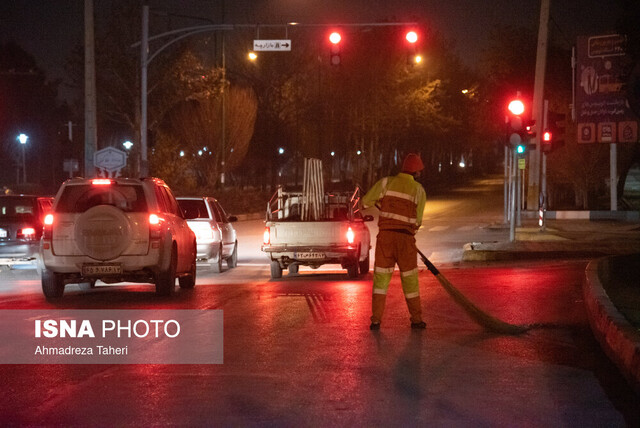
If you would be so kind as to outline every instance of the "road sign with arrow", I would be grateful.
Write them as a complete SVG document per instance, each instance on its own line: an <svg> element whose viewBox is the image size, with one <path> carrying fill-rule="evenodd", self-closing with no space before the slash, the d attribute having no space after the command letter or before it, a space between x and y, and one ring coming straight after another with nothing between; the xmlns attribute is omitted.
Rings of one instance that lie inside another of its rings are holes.
<svg viewBox="0 0 640 428"><path fill-rule="evenodd" d="M291 51L291 40L253 40L253 51Z"/></svg>

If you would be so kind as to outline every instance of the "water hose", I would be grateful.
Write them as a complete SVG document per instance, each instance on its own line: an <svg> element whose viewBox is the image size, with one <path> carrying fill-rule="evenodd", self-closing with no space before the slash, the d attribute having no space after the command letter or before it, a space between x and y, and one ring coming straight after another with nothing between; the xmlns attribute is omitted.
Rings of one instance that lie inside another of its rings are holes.
<svg viewBox="0 0 640 428"><path fill-rule="evenodd" d="M494 317L480 309L449 282L418 248L418 253L429 271L436 277L445 290L464 311L475 321L489 330L501 334L516 335L524 333L538 326L535 324L523 325L511 324Z"/></svg>

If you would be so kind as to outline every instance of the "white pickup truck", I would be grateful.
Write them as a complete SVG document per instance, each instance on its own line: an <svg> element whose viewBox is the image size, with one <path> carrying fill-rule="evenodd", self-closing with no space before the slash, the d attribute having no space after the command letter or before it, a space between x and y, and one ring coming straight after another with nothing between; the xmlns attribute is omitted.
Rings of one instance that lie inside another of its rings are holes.
<svg viewBox="0 0 640 428"><path fill-rule="evenodd" d="M288 269L291 274L296 274L300 265L310 266L315 269L324 264L339 264L347 271L348 277L353 278L367 273L370 268L370 232L365 222L372 221L374 216L361 214L360 189L347 193L325 193L317 199L316 204L309 205L302 193L286 192L279 188L267 205L266 223L261 250L270 258L272 278L281 278L283 269Z"/></svg>

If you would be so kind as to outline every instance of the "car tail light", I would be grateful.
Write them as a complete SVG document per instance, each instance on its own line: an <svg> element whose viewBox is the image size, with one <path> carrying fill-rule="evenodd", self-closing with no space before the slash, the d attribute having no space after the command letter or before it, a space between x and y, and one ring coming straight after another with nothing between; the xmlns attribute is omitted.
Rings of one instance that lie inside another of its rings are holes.
<svg viewBox="0 0 640 428"><path fill-rule="evenodd" d="M355 240L355 234L351 227L348 227L348 229L346 233L346 237L347 241L349 244L353 244Z"/></svg>
<svg viewBox="0 0 640 428"><path fill-rule="evenodd" d="M149 215L149 231L151 239L159 239L161 236L161 228L162 218L153 213Z"/></svg>
<svg viewBox="0 0 640 428"><path fill-rule="evenodd" d="M263 233L263 242L266 246L267 245L270 243L270 229L269 227L265 227L265 229Z"/></svg>
<svg viewBox="0 0 640 428"><path fill-rule="evenodd" d="M31 240L35 240L36 238L36 230L32 227L27 227L17 230L17 234L16 238L18 239Z"/></svg>
<svg viewBox="0 0 640 428"><path fill-rule="evenodd" d="M112 180L108 179L92 179L91 183L93 184L91 185L98 185L96 186L103 185L110 185L112 184Z"/></svg>
<svg viewBox="0 0 640 428"><path fill-rule="evenodd" d="M214 240L214 230L209 223L205 222L200 222L196 223L187 223L196 236L196 240Z"/></svg>
<svg viewBox="0 0 640 428"><path fill-rule="evenodd" d="M54 215L52 214L47 214L44 218L44 222L43 220L44 226L44 239L48 239L48 240L52 239L52 228L54 221Z"/></svg>

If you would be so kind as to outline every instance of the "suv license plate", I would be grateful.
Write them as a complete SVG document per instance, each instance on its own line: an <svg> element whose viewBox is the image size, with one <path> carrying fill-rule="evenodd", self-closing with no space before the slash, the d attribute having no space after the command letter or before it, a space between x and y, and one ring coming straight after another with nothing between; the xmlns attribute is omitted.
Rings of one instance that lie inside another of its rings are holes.
<svg viewBox="0 0 640 428"><path fill-rule="evenodd" d="M119 264L103 264L99 265L82 265L82 274L86 276L96 275L100 275L121 274L122 272L122 266Z"/></svg>
<svg viewBox="0 0 640 428"><path fill-rule="evenodd" d="M295 258L302 260L317 259L324 259L325 257L325 253L319 252L301 252L299 253L295 253Z"/></svg>

